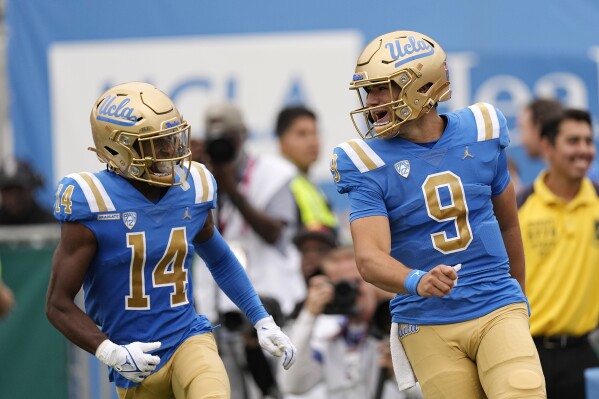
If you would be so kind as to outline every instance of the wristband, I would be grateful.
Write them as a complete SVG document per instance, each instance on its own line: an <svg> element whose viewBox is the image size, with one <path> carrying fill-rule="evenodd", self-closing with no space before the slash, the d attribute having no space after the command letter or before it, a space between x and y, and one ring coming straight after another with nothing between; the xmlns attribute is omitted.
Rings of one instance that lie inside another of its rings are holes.
<svg viewBox="0 0 599 399"><path fill-rule="evenodd" d="M409 294L418 296L417 287L421 279L421 278L427 273L421 270L415 269L409 273L404 282L404 288Z"/></svg>

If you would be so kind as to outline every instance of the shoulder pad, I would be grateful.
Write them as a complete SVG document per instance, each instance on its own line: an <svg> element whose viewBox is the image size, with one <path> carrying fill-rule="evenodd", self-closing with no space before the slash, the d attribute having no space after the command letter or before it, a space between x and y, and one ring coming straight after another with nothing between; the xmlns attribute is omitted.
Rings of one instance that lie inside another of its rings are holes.
<svg viewBox="0 0 599 399"><path fill-rule="evenodd" d="M385 165L385 163L363 139L353 139L340 144L339 146L347 155L351 161L360 172L363 173L376 169Z"/></svg>
<svg viewBox="0 0 599 399"><path fill-rule="evenodd" d="M100 180L93 173L85 172L68 174L59 182L56 194L56 200L54 212L56 218L61 221L73 221L86 219L95 213L110 212L117 211L111 199Z"/></svg>
<svg viewBox="0 0 599 399"><path fill-rule="evenodd" d="M509 146L509 137L506 120L502 113L492 105L487 103L481 102L468 107L473 114L475 119L477 131L477 141L483 141L495 139L500 139L501 148Z"/></svg>
<svg viewBox="0 0 599 399"><path fill-rule="evenodd" d="M195 204L208 202L212 202L215 200L216 188L216 184L213 176L203 164L192 161L190 169L190 175L193 181L195 190Z"/></svg>

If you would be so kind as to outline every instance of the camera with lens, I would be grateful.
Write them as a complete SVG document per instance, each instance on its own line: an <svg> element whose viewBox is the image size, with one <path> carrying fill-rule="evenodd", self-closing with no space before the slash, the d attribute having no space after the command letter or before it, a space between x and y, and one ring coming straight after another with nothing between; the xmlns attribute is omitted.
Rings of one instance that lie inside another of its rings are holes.
<svg viewBox="0 0 599 399"><path fill-rule="evenodd" d="M331 302L326 305L323 312L325 314L357 315L359 312L356 302L358 295L358 285L357 281L343 280L334 283L334 296Z"/></svg>
<svg viewBox="0 0 599 399"><path fill-rule="evenodd" d="M222 134L212 137L208 138L206 142L206 151L209 156L211 161L215 164L222 164L230 162L234 160L236 156L236 147L232 137L231 137L226 134Z"/></svg>

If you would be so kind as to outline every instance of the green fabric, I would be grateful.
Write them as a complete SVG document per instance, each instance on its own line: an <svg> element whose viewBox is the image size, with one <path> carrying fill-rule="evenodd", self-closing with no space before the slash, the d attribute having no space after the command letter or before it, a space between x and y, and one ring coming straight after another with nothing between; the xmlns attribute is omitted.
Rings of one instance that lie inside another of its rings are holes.
<svg viewBox="0 0 599 399"><path fill-rule="evenodd" d="M321 190L318 188L303 175L299 175L292 180L291 184L291 188L300 212L302 224L306 226L323 225L332 228L336 228L338 224L338 220L328 205L325 197Z"/></svg>
<svg viewBox="0 0 599 399"><path fill-rule="evenodd" d="M51 267L51 260L55 247L33 248L29 246L8 247L0 245L0 254L4 267L3 281L14 291L16 305L8 316L0 321L0 398L26 398L63 399L68 398L67 340L49 323L45 315L45 299Z"/></svg>

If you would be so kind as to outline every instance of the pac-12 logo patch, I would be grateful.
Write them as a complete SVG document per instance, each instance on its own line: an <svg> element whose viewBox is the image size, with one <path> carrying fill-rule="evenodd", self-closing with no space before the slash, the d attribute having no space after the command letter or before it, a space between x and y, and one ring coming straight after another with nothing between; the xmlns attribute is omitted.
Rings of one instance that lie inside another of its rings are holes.
<svg viewBox="0 0 599 399"><path fill-rule="evenodd" d="M407 178L410 172L410 164L408 160L403 160L394 164L395 169L399 175L405 178Z"/></svg>
<svg viewBox="0 0 599 399"><path fill-rule="evenodd" d="M137 220L137 216L136 212L124 212L123 215L123 221L126 227L131 230L135 225Z"/></svg>

